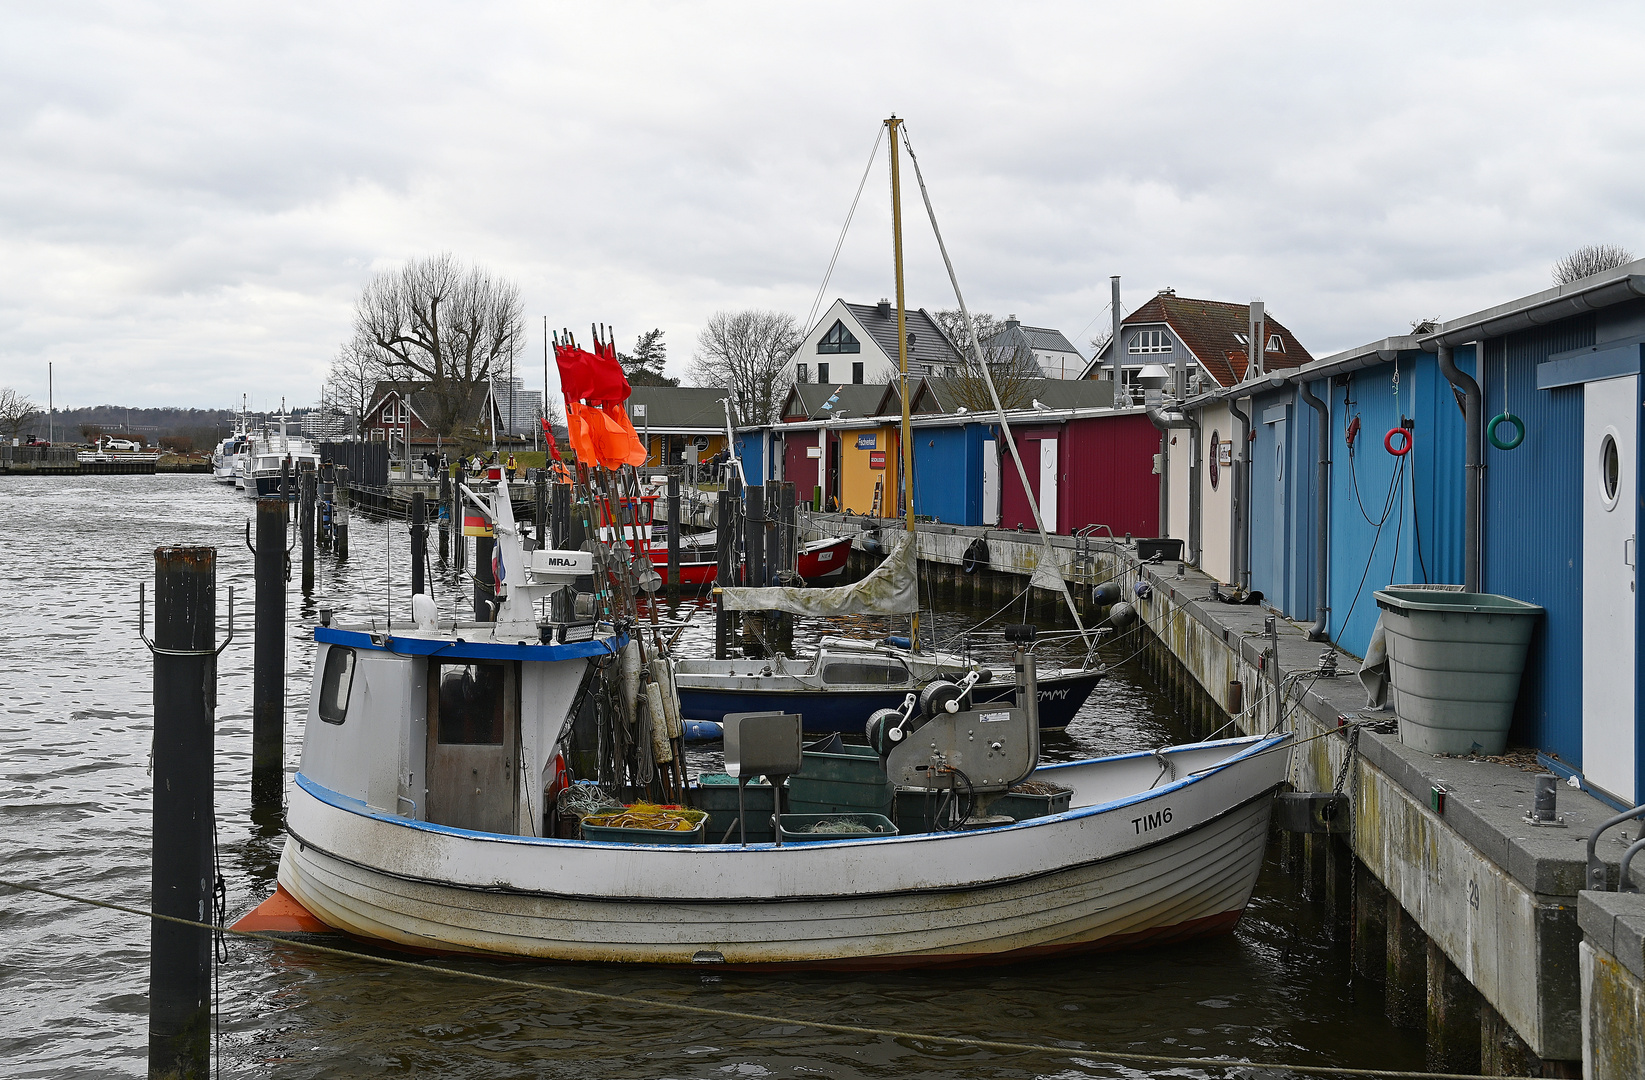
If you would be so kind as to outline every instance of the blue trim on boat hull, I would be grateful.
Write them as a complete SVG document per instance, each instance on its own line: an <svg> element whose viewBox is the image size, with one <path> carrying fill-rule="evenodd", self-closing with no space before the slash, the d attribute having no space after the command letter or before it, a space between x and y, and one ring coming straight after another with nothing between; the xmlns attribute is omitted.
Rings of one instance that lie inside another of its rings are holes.
<svg viewBox="0 0 1645 1080"><path fill-rule="evenodd" d="M392 635L317 626L313 635L317 642L341 645L359 649L385 651L399 655L438 656L443 659L462 658L496 659L547 662L595 657L616 653L627 643L627 636L622 633L609 638L563 644L512 644L504 642L450 640L408 636L396 638Z"/></svg>
<svg viewBox="0 0 1645 1080"><path fill-rule="evenodd" d="M861 734L868 717L876 709L901 707L906 689L805 691L761 690L708 690L679 687L682 714L693 719L722 721L726 713L774 711L802 713L805 732ZM1040 729L1061 730L1071 722L1104 673L1100 671L1090 671L1039 681ZM973 693L978 704L999 701L1014 694L1014 686L1003 684L980 684Z"/></svg>

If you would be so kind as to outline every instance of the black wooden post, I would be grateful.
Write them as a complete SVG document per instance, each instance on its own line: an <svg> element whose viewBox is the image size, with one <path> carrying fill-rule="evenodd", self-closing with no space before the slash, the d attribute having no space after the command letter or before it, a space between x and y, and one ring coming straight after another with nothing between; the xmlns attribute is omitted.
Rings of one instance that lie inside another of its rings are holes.
<svg viewBox="0 0 1645 1080"><path fill-rule="evenodd" d="M764 486L749 485L745 490L744 547L747 569L746 583L753 588L767 585L765 565L765 519Z"/></svg>
<svg viewBox="0 0 1645 1080"><path fill-rule="evenodd" d="M328 459L322 462L319 474L318 493L318 522L317 527L319 548L323 551L331 551L333 546L335 517L334 510L336 485L335 480L336 468L333 462Z"/></svg>
<svg viewBox="0 0 1645 1080"><path fill-rule="evenodd" d="M680 594L680 563L679 554L681 499L680 477L677 469L672 467L668 470L667 505L668 522L667 529L667 555L666 596L671 601L678 601Z"/></svg>
<svg viewBox="0 0 1645 1080"><path fill-rule="evenodd" d="M535 547L542 550L545 546L547 535L547 513L548 495L547 468L536 471L533 482L534 502L533 506Z"/></svg>
<svg viewBox="0 0 1645 1080"><path fill-rule="evenodd" d="M424 593L426 589L425 574L426 539L426 496L420 489L412 493L410 502L411 558L411 591L413 596Z"/></svg>
<svg viewBox="0 0 1645 1080"><path fill-rule="evenodd" d="M474 620L479 621L490 621L494 618L495 584L492 568L492 556L496 542L494 537L476 536L474 549L475 565L473 596Z"/></svg>
<svg viewBox="0 0 1645 1080"><path fill-rule="evenodd" d="M438 512L440 518L438 530L438 557L441 564L445 564L450 556L450 536L455 523L451 510L451 478L449 470L442 464L439 477Z"/></svg>
<svg viewBox="0 0 1645 1080"><path fill-rule="evenodd" d="M157 914L202 922L209 921L215 875L213 865L213 744L216 688L215 623L215 547L163 547L155 550L155 622L153 670L153 732L152 907ZM149 1016L149 1076L208 1077L211 1018L212 947L210 930L152 919Z"/></svg>
<svg viewBox="0 0 1645 1080"><path fill-rule="evenodd" d="M312 463L306 461L301 464L299 475L299 525L302 573L302 591L305 596L312 594L315 580L315 539L317 480Z"/></svg>
<svg viewBox="0 0 1645 1080"><path fill-rule="evenodd" d="M716 536L717 558L716 584L720 586L736 585L732 572L733 561L735 522L733 511L734 501L729 490L721 490L718 494L718 526ZM730 616L716 590L715 601L715 655L717 659L727 659Z"/></svg>
<svg viewBox="0 0 1645 1080"><path fill-rule="evenodd" d="M559 483L554 486L550 546L556 549L567 549L570 543L571 525L572 489L570 483Z"/></svg>
<svg viewBox="0 0 1645 1080"><path fill-rule="evenodd" d="M283 775L283 732L284 712L286 595L288 557L286 544L288 505L284 498L258 498L254 555L255 588L252 787L253 806L280 806Z"/></svg>
<svg viewBox="0 0 1645 1080"><path fill-rule="evenodd" d="M348 527L350 496L348 484L349 470L347 466L340 465L336 467L337 479L337 496L334 511L334 548L336 557L340 560L348 560Z"/></svg>
<svg viewBox="0 0 1645 1080"><path fill-rule="evenodd" d="M454 565L459 571L467 567L467 539L463 528L464 516L464 506L461 488L466 480L466 469L460 461L456 467L453 481L450 513L454 534Z"/></svg>

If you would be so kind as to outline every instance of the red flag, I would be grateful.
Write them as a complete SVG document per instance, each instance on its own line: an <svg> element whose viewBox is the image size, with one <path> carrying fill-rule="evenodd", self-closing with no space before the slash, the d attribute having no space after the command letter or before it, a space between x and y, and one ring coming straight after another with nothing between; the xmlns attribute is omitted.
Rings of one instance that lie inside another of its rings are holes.
<svg viewBox="0 0 1645 1080"><path fill-rule="evenodd" d="M573 345L555 345L555 353L564 395L568 402L582 400L596 406L626 401L632 391L616 357L614 344L597 344L595 353L590 353Z"/></svg>
<svg viewBox="0 0 1645 1080"><path fill-rule="evenodd" d="M553 460L558 461L562 460L552 428L551 422L544 416L540 421L546 439L546 443Z"/></svg>

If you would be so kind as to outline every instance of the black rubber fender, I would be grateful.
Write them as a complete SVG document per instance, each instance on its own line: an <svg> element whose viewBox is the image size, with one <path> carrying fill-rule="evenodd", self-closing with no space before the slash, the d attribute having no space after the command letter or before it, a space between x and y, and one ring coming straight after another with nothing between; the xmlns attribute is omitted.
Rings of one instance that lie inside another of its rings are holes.
<svg viewBox="0 0 1645 1080"><path fill-rule="evenodd" d="M986 539L982 537L976 537L967 548L962 559L962 569L965 574L973 574L979 569L988 565L990 561L989 549Z"/></svg>

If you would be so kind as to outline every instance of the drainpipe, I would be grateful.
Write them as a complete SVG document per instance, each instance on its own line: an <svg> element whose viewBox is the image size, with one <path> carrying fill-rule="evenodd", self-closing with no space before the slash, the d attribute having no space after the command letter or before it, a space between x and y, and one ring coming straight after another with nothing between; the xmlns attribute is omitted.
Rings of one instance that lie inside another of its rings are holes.
<svg viewBox="0 0 1645 1080"><path fill-rule="evenodd" d="M1199 458L1198 452L1200 424L1185 414L1175 418L1168 417L1157 408L1150 406L1147 411L1148 418L1162 434L1161 512L1160 525L1161 535L1170 535L1166 529L1169 465L1167 448L1170 430L1186 430L1189 434L1188 523L1185 545L1186 561L1191 565L1200 565L1200 495L1198 482Z"/></svg>
<svg viewBox="0 0 1645 1080"><path fill-rule="evenodd" d="M1239 424L1237 438L1238 453L1232 465L1234 485L1233 496L1233 533L1231 540L1232 583L1238 588L1250 591L1250 581L1247 492L1249 485L1249 449L1251 429L1250 416L1239 408L1237 399L1229 399L1229 410Z"/></svg>
<svg viewBox="0 0 1645 1080"><path fill-rule="evenodd" d="M1328 641L1328 618L1329 492L1331 473L1330 446L1331 426L1326 403L1310 391L1306 380L1298 379L1299 396L1315 412L1317 437L1315 592L1316 596L1316 620L1308 635L1310 641Z"/></svg>
<svg viewBox="0 0 1645 1080"><path fill-rule="evenodd" d="M1480 481L1483 465L1480 447L1482 398L1478 382L1455 366L1452 347L1442 344L1437 348L1438 366L1447 379L1464 393L1465 433L1465 513L1464 588L1475 593L1483 591L1480 568Z"/></svg>

